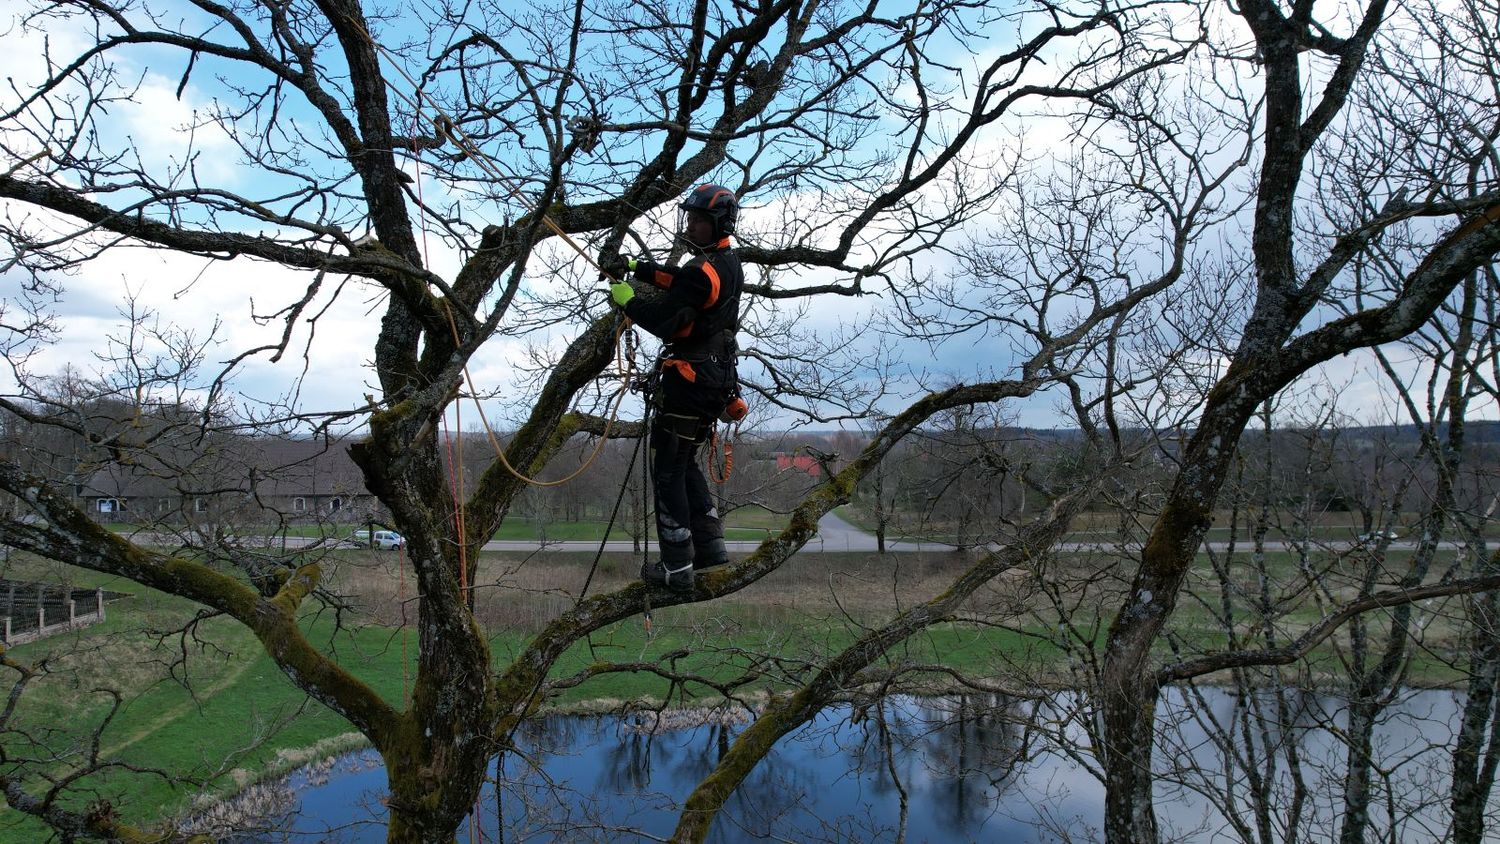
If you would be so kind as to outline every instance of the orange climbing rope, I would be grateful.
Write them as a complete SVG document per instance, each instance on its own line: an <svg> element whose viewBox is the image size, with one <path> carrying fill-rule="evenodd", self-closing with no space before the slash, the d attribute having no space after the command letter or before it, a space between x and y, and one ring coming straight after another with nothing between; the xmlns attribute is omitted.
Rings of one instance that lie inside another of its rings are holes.
<svg viewBox="0 0 1500 844"><path fill-rule="evenodd" d="M464 468L462 426L462 402L454 402L454 424L460 434L456 437L448 428L447 415L443 413L442 422L443 435L448 453L450 494L452 499L455 534L457 538L459 597L466 607L470 605L472 597L468 578L466 516L464 501ZM414 155L414 162L416 186L424 265L430 265L428 246L428 225L422 192L420 155ZM481 802L477 794L473 809L469 816L469 841L473 844L483 844L484 836L480 819ZM455 345L460 343L450 308L446 310ZM403 666L405 666L405 638L403 630ZM464 377L469 378L469 371L465 365ZM469 379L471 395L473 395L472 379ZM476 396L474 405L479 406Z"/></svg>
<svg viewBox="0 0 1500 844"><path fill-rule="evenodd" d="M707 459L709 477L715 484L726 484L732 474L734 462L733 453L733 444L728 437L728 431L726 427L726 438L721 442L718 436L717 426L711 429ZM722 443L722 458L719 463L722 467L722 474L716 464L715 457Z"/></svg>

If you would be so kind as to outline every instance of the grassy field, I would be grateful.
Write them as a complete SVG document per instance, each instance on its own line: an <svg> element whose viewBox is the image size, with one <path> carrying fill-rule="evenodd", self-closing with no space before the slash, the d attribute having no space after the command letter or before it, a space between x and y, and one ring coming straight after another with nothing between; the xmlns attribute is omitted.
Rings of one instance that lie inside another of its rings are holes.
<svg viewBox="0 0 1500 844"><path fill-rule="evenodd" d="M142 821L183 812L198 792L227 793L267 772L287 769L307 759L305 749L349 733L349 725L295 690L243 628L224 619L196 617L193 605L128 582L14 555L4 576L107 589L131 595L110 604L107 623L10 650L22 663L47 659L49 672L27 690L17 716L37 745L21 745L14 734L5 739L10 752L52 759L56 773L75 763L87 726L103 723L113 698L98 690L107 684L121 693L121 707L100 734L102 755L129 764L189 772L194 782L170 783L158 776L92 776L86 785L120 805L128 819ZM720 678L740 672L749 654L771 654L794 663L837 651L870 625L945 588L969 558L955 553L877 555L800 554L777 572L732 597L654 612L651 636L637 617L596 633L563 656L552 677L567 677L598 661L648 661L686 650L677 667ZM982 677L1044 676L1060 666L1059 652L1047 642L1058 626L1037 584L1045 581L1064 603L1110 610L1128 586L1129 564L1105 552L1061 557L1027 576L1001 578L974 596L969 612L1010 619L1009 627L942 623L889 654L891 663L940 663ZM302 620L311 637L391 701L402 701L413 667L414 631L402 611L411 606L411 574L400 572L398 555L350 549L326 557L326 585L348 601L344 628L335 629L331 613L308 613ZM484 554L474 588L477 615L489 634L497 667L514 658L539 626L575 604L587 581L590 595L634 580L640 556L607 553L594 568L592 553ZM1216 581L1206 560L1191 577L1203 600L1184 600L1172 622L1175 637L1189 648L1219 649L1224 639L1212 617ZM605 675L556 695L553 706L664 697L670 688L660 677L623 673ZM1448 682L1457 675L1443 663L1452 645L1452 623L1440 620L1426 627L1427 646L1413 660L1412 682ZM42 829L9 809L0 812L0 842L33 842L44 838ZM1300 564L1290 553L1267 557L1268 575L1278 582L1294 581ZM1289 633L1314 623L1320 610L1310 603L1281 622ZM1100 643L1108 618L1076 615L1084 637ZM1337 658L1339 638L1313 655L1322 672ZM1235 590L1248 595L1255 573L1241 570L1235 577ZM767 678L748 692L775 690L783 682ZM1407 558L1393 553L1387 563L1396 572ZM705 691L689 687L675 692L688 697Z"/></svg>
<svg viewBox="0 0 1500 844"><path fill-rule="evenodd" d="M49 671L27 689L15 721L38 743L24 747L15 733L6 738L8 749L50 763L56 774L72 768L89 737L85 726L105 723L114 698L100 690L106 685L121 693L121 705L99 734L101 755L129 765L167 769L191 779L173 784L157 776L112 774L90 776L80 785L113 801L130 821L142 822L186 811L197 793L230 793L268 771L284 770L306 759L302 750L347 733L349 725L294 689L243 627L223 618L198 618L190 603L112 577L14 555L4 576L106 589L131 596L110 603L106 623L9 650L10 657L27 664L46 659ZM839 649L859 633L858 621L890 602L893 589L909 593L952 564L942 557L905 561L892 572L852 555L808 555L739 595L709 604L656 611L650 636L639 617L598 632L563 656L552 676L565 677L599 661L650 661L684 649L694 652L677 666L718 678L740 673L747 652L809 657ZM347 627L335 630L331 613L307 614L303 625L320 644L390 701L401 701L414 665L415 631L401 619L407 590L392 554L349 549L328 556L328 586L353 601ZM476 586L477 612L489 631L496 664L503 665L522 649L537 625L573 604L590 573L592 553L484 556ZM1020 647L1009 632L939 628L903 648L903 658L945 663L984 675L996 652ZM661 699L670 689L656 676L608 674L558 695L550 704L565 707L604 700ZM639 557L607 554L593 574L591 594L635 579ZM45 840L45 830L16 811L0 809L0 843ZM830 597L830 584L836 584L849 616L839 616ZM704 691L687 687L676 694L690 696Z"/></svg>
<svg viewBox="0 0 1500 844"><path fill-rule="evenodd" d="M1287 516L1280 527L1273 523L1267 532L1267 542L1284 543L1310 538L1315 542L1350 543L1366 532L1357 513L1326 513L1307 528L1296 526ZM978 533L975 528L963 533L953 526L936 523L926 525L910 524L897 519L888 526L888 538L894 540L938 542L975 541ZM1110 543L1119 541L1122 529L1117 514L1085 513L1080 515L1064 541L1075 543ZM1205 536L1206 541L1222 543L1234 538L1240 545L1248 545L1251 538L1248 527L1242 523L1234 528L1229 527L1227 514L1220 514ZM873 532L876 521L872 513L856 503L840 508L839 513L844 519L868 532ZM1408 514L1376 528L1394 530L1401 539L1410 538L1417 516ZM1500 538L1500 521L1492 520L1486 523L1486 538ZM1126 535L1132 541L1142 540L1149 524L1132 527Z"/></svg>

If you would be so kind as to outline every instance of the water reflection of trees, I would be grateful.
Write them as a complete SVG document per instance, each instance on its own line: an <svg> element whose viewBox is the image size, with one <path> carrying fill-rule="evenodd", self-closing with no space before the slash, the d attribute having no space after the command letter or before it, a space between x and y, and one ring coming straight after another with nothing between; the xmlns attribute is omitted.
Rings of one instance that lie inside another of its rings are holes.
<svg viewBox="0 0 1500 844"><path fill-rule="evenodd" d="M605 719L576 716L551 716L524 722L514 736L515 751L498 757L488 804L494 812L493 822L501 841L537 840L612 841L611 828L617 826L613 801L599 799L599 785L574 775L580 766L590 764L589 755L602 747L615 748L600 741L608 731Z"/></svg>
<svg viewBox="0 0 1500 844"><path fill-rule="evenodd" d="M1087 696L1064 691L1031 699L986 695L917 698L897 696L831 707L781 747L734 794L707 837L712 843L755 840L836 841L1009 840L1098 841L1087 825L1098 800L1078 783L1098 774L1077 763L1091 751L1077 714L1086 710ZM1158 805L1176 840L1296 844L1325 841L1338 823L1346 774L1349 697L1287 683L1281 686L1183 685L1169 691L1159 712ZM551 718L523 727L498 776L503 802L488 792L480 807L485 840L614 841L659 836L681 812L684 795L729 749L741 728L715 723L651 734L625 716ZM1448 752L1463 703L1457 692L1405 688L1385 708L1375 739L1374 791L1383 812L1368 826L1380 841L1445 841ZM297 832L267 832L240 841L357 840L363 829L340 830L337 814L323 818L318 806L349 806L351 792L347 784L306 799ZM372 799L363 817L382 819L386 809Z"/></svg>
<svg viewBox="0 0 1500 844"><path fill-rule="evenodd" d="M919 805L924 828L962 840L977 834L1002 803L1019 767L1029 758L1031 703L1000 695L965 695L950 697L887 697L877 702L832 708L744 781L722 811L708 840L724 842L792 836L801 841L893 840L906 829L906 812L895 820L864 805L841 805L826 794L829 784L855 780L870 805ZM549 835L575 840L609 840L626 828L645 829L655 817L680 811L679 799L719 763L738 733L734 726L716 723L652 734L633 716L596 718L555 716L526 723L515 736L519 751L498 775L505 801L494 808L506 841Z"/></svg>
<svg viewBox="0 0 1500 844"><path fill-rule="evenodd" d="M1239 687L1206 690L1191 685L1183 690L1181 707L1164 707L1160 782L1170 789L1173 785L1201 794L1242 842L1281 841L1295 844L1304 833L1309 800L1308 775L1321 761L1309 746L1315 733L1333 722L1327 701L1293 686Z"/></svg>
<svg viewBox="0 0 1500 844"><path fill-rule="evenodd" d="M995 811L1020 763L1025 760L1028 734L1022 702L1007 696L992 694L918 698L888 698L876 704L852 707L850 741L844 749L850 757L852 770L867 774L872 789L884 799L900 799L904 806L915 793L940 830L960 836L974 834Z"/></svg>
<svg viewBox="0 0 1500 844"><path fill-rule="evenodd" d="M638 832L654 820L680 812L680 798L713 769L733 741L734 728L721 722L653 733L648 727L652 714L602 717L558 716L529 721L517 732L518 757L496 776L504 802L497 808L504 841L551 836L558 840L617 840L625 831ZM806 828L789 817L805 813L816 790L807 773L795 766L760 766L732 796L709 841L724 842L772 836L794 824ZM815 824L802 840L864 840L866 830L845 824Z"/></svg>
<svg viewBox="0 0 1500 844"><path fill-rule="evenodd" d="M1159 799L1192 804L1201 820L1196 832L1205 839L1284 844L1330 840L1330 831L1344 828L1344 795L1349 783L1351 697L1290 684L1269 685L1186 686L1170 694L1159 728L1162 743L1157 762ZM1440 841L1446 839L1447 751L1454 739L1454 723L1461 705L1454 692L1404 687L1394 691L1380 706L1371 735L1368 778L1372 811L1362 823L1368 841ZM1193 831L1180 817L1177 832Z"/></svg>
<svg viewBox="0 0 1500 844"><path fill-rule="evenodd" d="M1042 781L1035 773L1068 758L1073 766L1090 752L1080 714L1088 706L1086 696L1063 692L1030 700L992 693L934 697L885 696L831 708L785 743L734 792L708 838L714 843L748 840L864 841L935 837L970 840L1014 818L1035 825L1037 838L1089 840L1068 812L1071 786L1059 768ZM1175 834L1193 839L1295 844L1321 839L1336 826L1347 769L1348 697L1287 682L1276 684L1179 686L1167 695L1159 716L1158 799L1174 807L1164 818ZM494 807L506 840L534 839L607 841L660 829L681 811L683 797L726 755L740 728L715 722L653 734L627 717L550 717L525 726L516 736L522 760L503 773L505 804ZM1376 738L1374 789L1385 816L1371 826L1383 835L1441 840L1442 830L1428 821L1440 815L1447 746L1459 703L1453 693L1406 690L1384 709ZM852 788L855 800L837 800L837 788Z"/></svg>

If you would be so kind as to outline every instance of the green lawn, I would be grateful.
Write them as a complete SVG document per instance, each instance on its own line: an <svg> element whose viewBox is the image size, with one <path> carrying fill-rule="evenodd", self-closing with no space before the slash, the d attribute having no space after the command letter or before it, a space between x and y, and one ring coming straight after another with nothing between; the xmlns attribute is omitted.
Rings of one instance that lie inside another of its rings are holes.
<svg viewBox="0 0 1500 844"><path fill-rule="evenodd" d="M1273 525L1267 533L1267 542L1278 543L1301 540L1308 535L1316 542L1349 543L1364 532L1356 514L1331 514L1309 528L1293 530L1289 523L1285 532ZM952 529L941 525L926 527L902 524L898 521L888 526L888 539L895 540L951 543L960 539L972 542L978 534L978 528L961 537ZM1071 543L1113 543L1119 540L1118 525L1104 524L1097 513L1081 516L1063 541ZM1248 547L1251 540L1249 529L1242 523L1231 531L1225 516L1221 516L1207 532L1204 540L1219 543L1226 542L1233 536L1240 547ZM851 503L836 511L843 519L873 534L876 521L873 515L859 504ZM1411 541L1416 516L1405 516L1389 527L1398 534L1398 543ZM1490 520L1486 525L1485 536L1491 539L1500 538L1500 520ZM1145 539L1142 533L1131 537L1136 543ZM1448 539L1456 538L1450 525Z"/></svg>
<svg viewBox="0 0 1500 844"><path fill-rule="evenodd" d="M68 569L66 577L79 587L99 586L132 595L109 604L107 623L11 649L8 655L24 663L49 658L53 672L27 689L17 720L61 759L75 754L85 736L75 730L102 722L112 699L95 691L102 676L121 691L125 701L101 736L102 755L132 765L189 773L202 783L171 784L156 776L111 773L90 776L81 785L116 805L127 820L139 823L184 811L198 792L231 792L262 773L286 769L305 759L294 752L351 732L348 724L295 689L243 627L222 617L200 620L187 642L188 663L174 671L192 690L171 679L165 666L181 655L182 638L153 633L179 628L194 617L191 603L97 573ZM813 620L803 611L741 603L716 603L658 610L654 616L650 637L637 617L598 632L562 655L552 676L569 676L599 662L650 661L684 649L692 650L676 667L719 679L739 675L745 666L744 651L788 655L825 653L843 647L860 632L833 615ZM371 626L335 632L328 614L304 618L306 630L327 649L336 650L340 662L390 701L401 701L416 649L416 630ZM903 647L897 658L944 662L983 676L993 673L993 654L1014 647L1014 633L938 627ZM661 698L669 693L667 681L649 674L605 674L562 694L551 704L565 706L603 699ZM46 830L17 811L0 809L0 843L45 841ZM504 665L525 646L529 634L502 631L491 638L496 665ZM708 691L690 687L673 693L673 702ZM13 564L8 577L41 576ZM14 734L4 739L11 752L25 751ZM62 732L42 732L60 724Z"/></svg>

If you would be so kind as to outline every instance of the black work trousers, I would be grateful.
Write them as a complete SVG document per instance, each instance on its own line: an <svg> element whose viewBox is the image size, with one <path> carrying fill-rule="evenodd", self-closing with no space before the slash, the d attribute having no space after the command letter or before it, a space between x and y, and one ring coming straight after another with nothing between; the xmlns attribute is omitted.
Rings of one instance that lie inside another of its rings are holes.
<svg viewBox="0 0 1500 844"><path fill-rule="evenodd" d="M689 564L702 568L723 563L727 560L722 523L697 458L698 448L707 437L712 421L693 416L676 414L663 410L654 418L650 436L658 541L663 565L666 569L676 571Z"/></svg>

